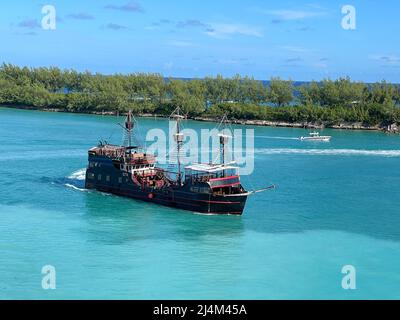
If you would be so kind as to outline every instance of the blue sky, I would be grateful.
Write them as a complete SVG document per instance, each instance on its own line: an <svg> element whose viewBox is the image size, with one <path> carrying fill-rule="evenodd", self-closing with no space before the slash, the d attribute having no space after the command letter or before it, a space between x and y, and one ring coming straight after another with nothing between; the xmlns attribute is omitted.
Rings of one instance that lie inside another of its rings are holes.
<svg viewBox="0 0 400 320"><path fill-rule="evenodd" d="M384 79L400 83L400 2L395 0L302 1L234 0L171 1L151 0L89 0L85 1L33 0L15 0L0 4L0 34L1 38L0 61L26 66L55 66L106 73L157 72L166 76L187 77L200 77L220 74L227 76L238 74L253 76L257 79L268 79L273 76L298 80L307 80L348 76L354 79L370 82ZM41 29L42 9L44 4L54 5L57 12L57 30L45 30ZM356 30L343 30L342 25L342 6L349 4L356 8Z"/></svg>

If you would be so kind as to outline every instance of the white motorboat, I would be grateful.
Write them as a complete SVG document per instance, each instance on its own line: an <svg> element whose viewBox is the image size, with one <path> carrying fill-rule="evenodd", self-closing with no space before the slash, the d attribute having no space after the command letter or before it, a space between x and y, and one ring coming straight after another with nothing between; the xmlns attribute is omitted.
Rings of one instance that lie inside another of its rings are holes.
<svg viewBox="0 0 400 320"><path fill-rule="evenodd" d="M321 141L328 142L330 141L332 137L330 136L321 136L319 132L313 132L309 133L309 136L303 136L299 138L299 140L306 141Z"/></svg>

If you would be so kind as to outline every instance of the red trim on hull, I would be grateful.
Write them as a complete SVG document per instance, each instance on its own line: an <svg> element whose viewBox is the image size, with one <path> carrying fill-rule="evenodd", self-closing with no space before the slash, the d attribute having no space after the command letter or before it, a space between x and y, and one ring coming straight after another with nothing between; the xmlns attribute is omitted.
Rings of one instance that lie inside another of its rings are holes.
<svg viewBox="0 0 400 320"><path fill-rule="evenodd" d="M235 175L237 176L232 176L220 178L210 179L210 182L218 181L222 181L231 179L238 178L239 180L239 176Z"/></svg>

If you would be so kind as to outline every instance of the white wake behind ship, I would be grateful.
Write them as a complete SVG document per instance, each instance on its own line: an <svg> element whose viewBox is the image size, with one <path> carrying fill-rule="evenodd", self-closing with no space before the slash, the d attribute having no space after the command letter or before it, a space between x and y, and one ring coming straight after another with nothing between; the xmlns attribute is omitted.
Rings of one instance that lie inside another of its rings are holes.
<svg viewBox="0 0 400 320"><path fill-rule="evenodd" d="M330 136L321 136L319 132L312 132L308 134L310 135L308 136L303 136L299 138L299 140L304 141L319 141L328 142L330 141L332 137Z"/></svg>

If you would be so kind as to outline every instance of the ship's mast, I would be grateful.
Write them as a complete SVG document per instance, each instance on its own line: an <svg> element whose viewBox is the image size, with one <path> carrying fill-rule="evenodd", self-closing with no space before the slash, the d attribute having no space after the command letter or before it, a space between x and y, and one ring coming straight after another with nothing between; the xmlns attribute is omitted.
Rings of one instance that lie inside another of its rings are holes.
<svg viewBox="0 0 400 320"><path fill-rule="evenodd" d="M220 144L221 160L221 164L225 164L225 152L226 144L227 144L229 140L229 136L224 134L220 134L219 136L220 140Z"/></svg>
<svg viewBox="0 0 400 320"><path fill-rule="evenodd" d="M219 134L220 146L221 160L221 164L225 164L225 160L226 146L228 144L230 136L224 133L224 132L226 129L227 115L225 114L222 119L219 126L219 130L223 129L222 130L222 133Z"/></svg>
<svg viewBox="0 0 400 320"><path fill-rule="evenodd" d="M180 121L184 118L180 113L180 109L179 107L175 109L175 110L171 115L171 117L175 120L176 124L176 133L174 134L174 138L177 145L177 156L178 172L177 181L180 186L182 182L181 164L180 157L181 146L182 147L184 140L184 136L181 132Z"/></svg>
<svg viewBox="0 0 400 320"><path fill-rule="evenodd" d="M128 147L132 147L132 131L134 126L132 112L130 109L126 118L125 124L125 128L127 133L128 143Z"/></svg>

